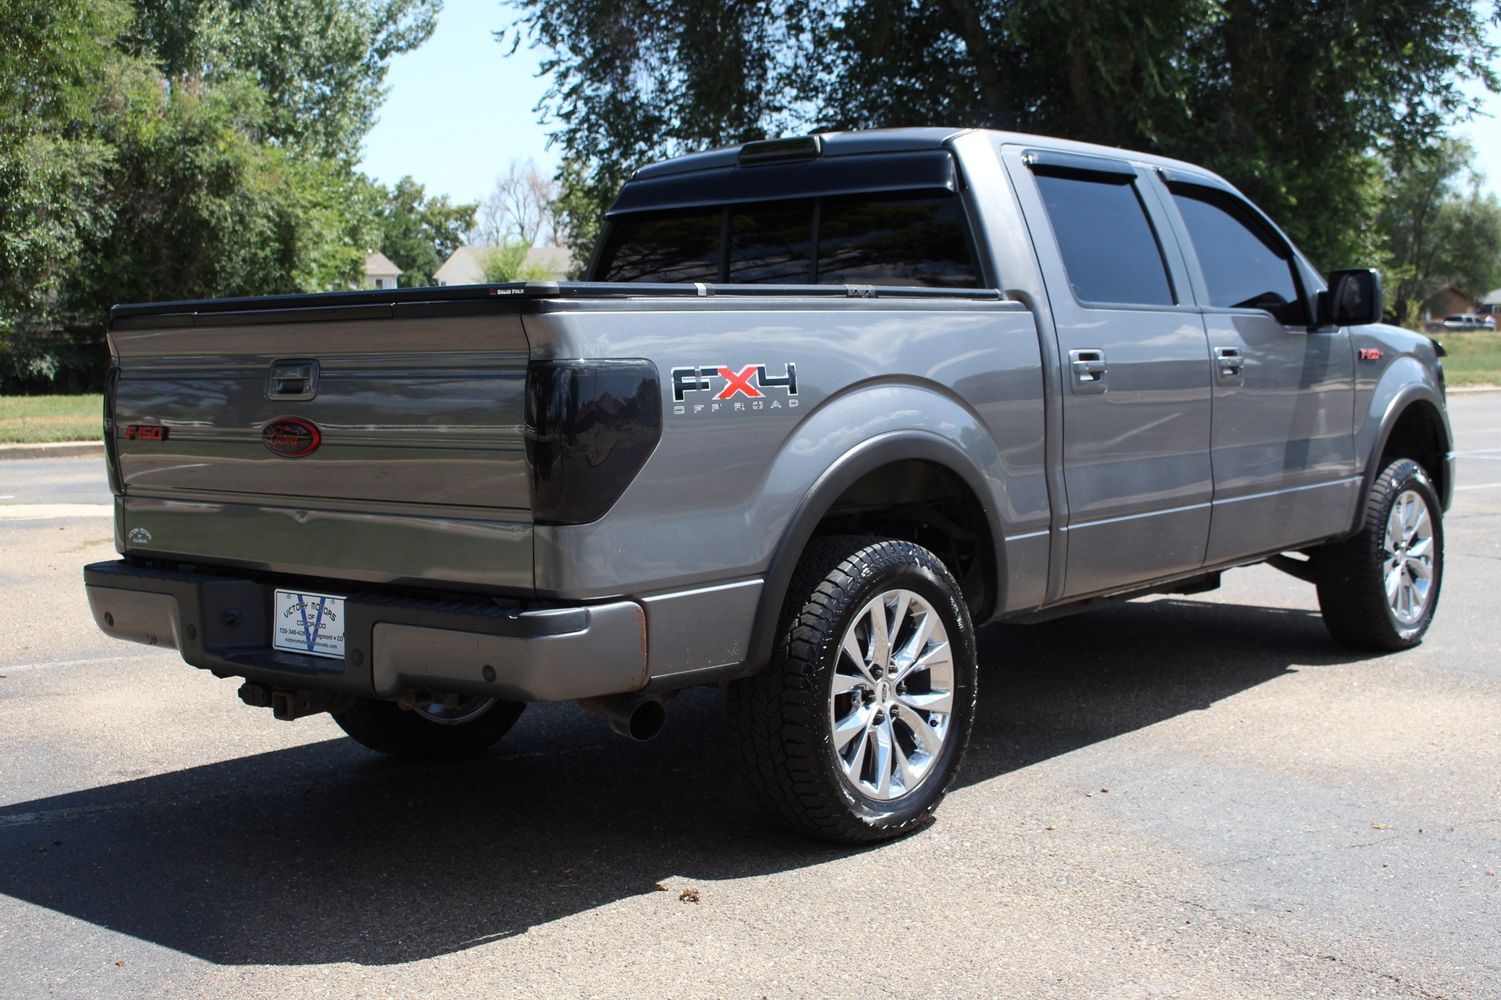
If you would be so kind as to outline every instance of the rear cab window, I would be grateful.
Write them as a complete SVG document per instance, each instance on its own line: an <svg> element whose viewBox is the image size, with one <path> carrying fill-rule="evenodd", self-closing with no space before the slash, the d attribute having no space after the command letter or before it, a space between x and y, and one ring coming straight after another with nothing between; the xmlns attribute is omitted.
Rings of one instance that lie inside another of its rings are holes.
<svg viewBox="0 0 1501 1000"><path fill-rule="evenodd" d="M1134 175L1034 169L1035 177L1075 298L1084 305L1130 305L1171 307L1177 303L1162 248L1137 191Z"/></svg>
<svg viewBox="0 0 1501 1000"><path fill-rule="evenodd" d="M607 250L611 277L603 280L627 282L711 282L720 280L720 244L722 236L722 212L718 210L689 209L685 210L643 214L617 235L612 229L612 241Z"/></svg>
<svg viewBox="0 0 1501 1000"><path fill-rule="evenodd" d="M775 167L746 167L723 174L726 204L695 208L628 211L613 214L590 277L607 282L695 282L805 284L851 284L953 288L983 287L972 232L959 194L951 187L841 192L827 184L811 196L735 201L734 183L742 179L764 188ZM671 198L670 186L657 197ZM683 184L703 184L696 177Z"/></svg>

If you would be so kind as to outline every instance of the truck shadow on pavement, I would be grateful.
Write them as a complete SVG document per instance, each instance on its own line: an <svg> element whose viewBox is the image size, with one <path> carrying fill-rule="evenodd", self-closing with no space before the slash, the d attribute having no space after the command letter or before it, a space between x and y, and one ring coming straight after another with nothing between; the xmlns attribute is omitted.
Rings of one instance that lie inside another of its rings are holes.
<svg viewBox="0 0 1501 1000"><path fill-rule="evenodd" d="M664 905L678 906L678 891L693 884L818 866L854 852L804 840L766 825L744 799L731 772L719 691L692 691L673 702L664 736L649 744L629 744L571 705L533 708L496 752L465 762L432 765L385 762L345 740L324 741L0 808L0 893L218 964L402 963L449 954L634 896L658 893ZM1353 661L1331 643L1315 613L1162 599L1027 628L995 628L982 633L982 695L975 735L960 785L975 785L1031 764L1196 710L1297 669Z"/></svg>

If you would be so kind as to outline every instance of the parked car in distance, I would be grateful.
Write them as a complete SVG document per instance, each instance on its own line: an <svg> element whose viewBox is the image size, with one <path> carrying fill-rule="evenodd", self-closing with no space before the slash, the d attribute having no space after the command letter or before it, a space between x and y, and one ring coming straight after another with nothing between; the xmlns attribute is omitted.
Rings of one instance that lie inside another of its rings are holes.
<svg viewBox="0 0 1501 1000"><path fill-rule="evenodd" d="M1495 329L1495 321L1491 316L1489 327L1480 316L1474 314L1466 313L1445 316L1442 322L1442 329L1450 331L1467 331L1488 328Z"/></svg>

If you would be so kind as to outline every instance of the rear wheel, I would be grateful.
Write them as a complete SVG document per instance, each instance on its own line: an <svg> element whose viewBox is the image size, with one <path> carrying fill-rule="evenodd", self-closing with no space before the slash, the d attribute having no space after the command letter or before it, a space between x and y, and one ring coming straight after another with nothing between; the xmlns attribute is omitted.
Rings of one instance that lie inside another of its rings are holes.
<svg viewBox="0 0 1501 1000"><path fill-rule="evenodd" d="M394 756L427 759L445 759L475 754L485 750L505 735L520 716L525 703L466 697L454 701L439 699L420 702L409 710L393 702L360 698L348 709L333 716L346 734L369 749Z"/></svg>
<svg viewBox="0 0 1501 1000"><path fill-rule="evenodd" d="M732 686L729 698L732 728L748 781L771 811L806 833L845 843L865 843L902 835L928 822L953 780L973 723L977 675L973 631L960 588L943 564L928 550L909 542L839 536L814 543L793 578L771 667Z"/></svg>
<svg viewBox="0 0 1501 1000"><path fill-rule="evenodd" d="M1437 493L1423 467L1408 458L1392 461L1376 479L1367 498L1364 526L1358 535L1343 542L1326 546L1313 554L1320 607L1328 629L1339 641L1354 648L1389 651L1417 646L1432 621L1440 593L1444 565L1442 513Z"/></svg>

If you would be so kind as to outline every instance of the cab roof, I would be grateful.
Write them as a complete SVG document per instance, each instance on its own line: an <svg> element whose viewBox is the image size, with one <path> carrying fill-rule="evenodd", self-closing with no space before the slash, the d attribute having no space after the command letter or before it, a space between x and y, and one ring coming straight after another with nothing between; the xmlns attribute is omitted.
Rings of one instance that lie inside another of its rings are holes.
<svg viewBox="0 0 1501 1000"><path fill-rule="evenodd" d="M1030 146L1086 155L1107 156L1195 174L1227 184L1224 179L1197 165L1154 154L1055 137L1009 131L948 127L903 127L857 131L813 133L820 142L819 160L836 157L946 149L960 136L978 132L994 137L1004 144ZM753 142L674 157L641 167L632 176L631 181L657 179L677 175L738 166L743 151Z"/></svg>

